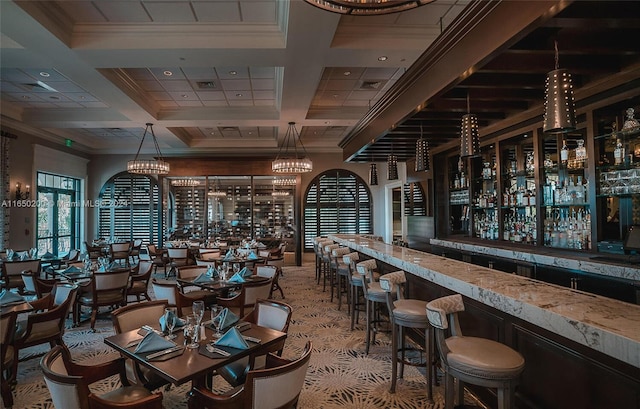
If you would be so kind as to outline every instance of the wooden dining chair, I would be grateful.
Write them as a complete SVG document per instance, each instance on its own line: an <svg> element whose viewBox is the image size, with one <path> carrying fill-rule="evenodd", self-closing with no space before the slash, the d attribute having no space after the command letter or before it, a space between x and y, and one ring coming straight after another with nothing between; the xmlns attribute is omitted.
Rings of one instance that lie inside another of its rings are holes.
<svg viewBox="0 0 640 409"><path fill-rule="evenodd" d="M192 313L192 305L194 301L206 301L205 297L192 297L181 292L180 291L176 282L152 279L151 284L156 300L166 300L169 306L175 306L177 309L178 315L183 317Z"/></svg>
<svg viewBox="0 0 640 409"><path fill-rule="evenodd" d="M279 291L282 298L285 298L283 290L279 284L279 276L281 275L281 271L278 267L270 265L257 265L255 270L257 276L266 277L272 279L272 288L270 293L269 298L273 298L274 291Z"/></svg>
<svg viewBox="0 0 640 409"><path fill-rule="evenodd" d="M305 380L312 349L312 343L308 340L300 358L291 361L272 354L267 355L265 368L249 371L244 384L232 389L224 394L217 394L204 387L195 387L191 390L188 403L189 409L218 408L252 409L256 408L265 409L280 409L297 407L298 400Z"/></svg>
<svg viewBox="0 0 640 409"><path fill-rule="evenodd" d="M14 261L8 262L3 262L0 267L1 275L4 282L4 287L8 289L17 288L20 293L23 293L24 289L24 283L21 275L23 271L30 271L37 275L39 275L41 271L41 261L37 259L35 260Z"/></svg>
<svg viewBox="0 0 640 409"><path fill-rule="evenodd" d="M91 308L91 329L95 330L95 322L100 307L116 307L126 305L126 298L129 281L130 269L123 269L106 272L94 273L91 279L88 283L80 285L79 293L74 314L74 321L78 325L82 306Z"/></svg>
<svg viewBox="0 0 640 409"><path fill-rule="evenodd" d="M139 329L144 325L158 328L159 320L168 304L168 300L155 300L142 302L121 307L111 312L111 316L115 332L117 334ZM127 378L129 382L146 388L152 390L167 384L168 382L145 366L138 364L128 357L125 361L125 370Z"/></svg>
<svg viewBox="0 0 640 409"><path fill-rule="evenodd" d="M258 299L268 299L272 289L272 278L260 281L243 283L240 292L233 296L226 298L218 297L216 301L218 305L228 308L237 315L242 318L251 311Z"/></svg>
<svg viewBox="0 0 640 409"><path fill-rule="evenodd" d="M130 281L127 290L127 303L129 296L135 296L137 301L140 302L142 296L149 302L151 299L148 292L148 288L154 266L152 261L144 261L140 260L130 276Z"/></svg>
<svg viewBox="0 0 640 409"><path fill-rule="evenodd" d="M54 347L42 358L40 365L46 385L49 390L54 407L68 409L162 409L162 393L152 393L142 386L130 386L125 375L124 362L123 358L101 363L91 363L91 365L82 365L73 361L67 348L60 345ZM90 384L114 375L120 375L122 386L100 395L93 393L89 388Z"/></svg>
<svg viewBox="0 0 640 409"><path fill-rule="evenodd" d="M14 356L12 341L15 329L17 313L9 313L0 317L0 361L1 365L0 380L0 394L5 408L11 408L13 405L13 397L10 382L14 377L12 372Z"/></svg>
<svg viewBox="0 0 640 409"><path fill-rule="evenodd" d="M171 275L177 275L177 268L189 264L189 248L167 248L167 256L169 260L169 264L170 268L168 273L165 273L165 278Z"/></svg>
<svg viewBox="0 0 640 409"><path fill-rule="evenodd" d="M129 261L131 248L131 242L122 242L118 243L111 243L109 252L110 262L117 262L124 261L123 265L127 267L131 265Z"/></svg>

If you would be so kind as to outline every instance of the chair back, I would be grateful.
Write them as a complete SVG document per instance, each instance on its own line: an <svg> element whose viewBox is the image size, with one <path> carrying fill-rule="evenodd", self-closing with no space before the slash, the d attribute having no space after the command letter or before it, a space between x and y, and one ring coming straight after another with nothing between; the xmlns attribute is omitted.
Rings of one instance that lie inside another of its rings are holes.
<svg viewBox="0 0 640 409"><path fill-rule="evenodd" d="M189 279L198 277L201 273L206 273L208 269L208 266L203 266L197 265L195 266L188 266L178 267L177 271L177 277L181 279Z"/></svg>
<svg viewBox="0 0 640 409"><path fill-rule="evenodd" d="M244 299L244 306L245 310L253 307L258 299L268 299L271 291L272 285L272 279L271 279L253 283L247 283L243 284L243 290L245 294Z"/></svg>
<svg viewBox="0 0 640 409"><path fill-rule="evenodd" d="M216 267L217 266L217 262L215 261L209 261L201 259L197 259L199 260L196 260L196 265L199 266L212 266Z"/></svg>
<svg viewBox="0 0 640 409"><path fill-rule="evenodd" d="M78 290L78 286L74 284L70 283L56 283L53 287L51 292L53 300L53 306L59 306L69 299L69 310L73 307Z"/></svg>
<svg viewBox="0 0 640 409"><path fill-rule="evenodd" d="M9 313L0 317L0 345L4 346L9 345L13 337L15 330L15 326L17 314L13 313Z"/></svg>
<svg viewBox="0 0 640 409"><path fill-rule="evenodd" d="M290 305L280 301L261 299L256 301L251 321L258 325L287 333L292 314L292 308Z"/></svg>
<svg viewBox="0 0 640 409"><path fill-rule="evenodd" d="M452 335L458 336L462 336L457 317L458 312L464 311L464 304L462 296L458 293L453 295L439 298L432 301L427 304L427 316L430 323L435 329L444 331L450 328Z"/></svg>
<svg viewBox="0 0 640 409"><path fill-rule="evenodd" d="M186 260L188 256L188 248L178 248L168 247L167 250L168 257L172 260L182 260L182 259Z"/></svg>
<svg viewBox="0 0 640 409"><path fill-rule="evenodd" d="M203 248L199 249L200 260L210 261L213 260L217 259L221 257L221 251L218 249L212 249Z"/></svg>
<svg viewBox="0 0 640 409"><path fill-rule="evenodd" d="M24 292L31 295L36 295L37 293L36 283L35 281L37 276L34 273L30 271L23 271L21 274L24 285Z"/></svg>
<svg viewBox="0 0 640 409"><path fill-rule="evenodd" d="M40 364L44 377L45 382L49 390L54 407L58 409L89 409L88 396L90 393L88 386L81 376L69 376L65 361L69 361L68 352L62 346L57 345L48 352L41 360Z"/></svg>
<svg viewBox="0 0 640 409"><path fill-rule="evenodd" d="M102 247L98 246L94 246L85 241L85 245L86 249L88 255L91 260L97 260L98 258L103 256Z"/></svg>
<svg viewBox="0 0 640 409"><path fill-rule="evenodd" d="M169 306L177 306L177 299L176 294L178 290L176 282L159 282L154 279L151 283L156 300L166 300Z"/></svg>
<svg viewBox="0 0 640 409"><path fill-rule="evenodd" d="M95 287L94 287L96 291L104 291L121 290L125 291L129 283L130 269L123 269L121 270L95 273L92 279L94 282Z"/></svg>
<svg viewBox="0 0 640 409"><path fill-rule="evenodd" d="M78 260L80 255L80 251L77 249L71 249L65 258L65 261L69 262L76 261Z"/></svg>
<svg viewBox="0 0 640 409"><path fill-rule="evenodd" d="M63 333L65 328L65 320L72 307L75 300L78 289L77 285L64 283L55 285L51 295L54 300L58 300L60 304L53 303L47 311L29 314L27 320L26 329L23 336L15 346L19 348L35 345L56 339L61 339ZM58 290L60 294L58 298L55 294Z"/></svg>
<svg viewBox="0 0 640 409"><path fill-rule="evenodd" d="M137 270L135 273L139 280L140 279L144 276L146 278L147 276L150 277L153 270L153 262L149 260L143 260L141 257L140 260L137 266Z"/></svg>
<svg viewBox="0 0 640 409"><path fill-rule="evenodd" d="M331 264L334 268L338 268L341 264L344 264L343 260L343 256L351 252L351 249L350 249L346 247L338 247L340 248L336 248L332 249L330 257L331 259Z"/></svg>
<svg viewBox="0 0 640 409"><path fill-rule="evenodd" d="M267 356L267 367L264 369L249 371L245 383L245 401L244 408L252 408L271 409L295 407L299 398L305 379L311 355L312 343L308 341L300 358L293 361L287 361L272 355ZM281 365L273 366L273 362L281 363Z"/></svg>
<svg viewBox="0 0 640 409"><path fill-rule="evenodd" d="M140 328L144 325L157 326L160 318L164 313L164 309L168 306L167 300L156 300L132 304L119 308L111 312L111 316L116 333L121 333Z"/></svg>
<svg viewBox="0 0 640 409"><path fill-rule="evenodd" d="M278 271L277 272L277 267L269 265L257 265L256 268L256 275L261 277L274 278L276 275Z"/></svg>
<svg viewBox="0 0 640 409"><path fill-rule="evenodd" d="M359 253L357 252L352 252L344 255L343 256L343 262L348 265L351 273L357 272L356 271L356 265L359 261Z"/></svg>
<svg viewBox="0 0 640 409"><path fill-rule="evenodd" d="M2 275L8 288L22 288L24 285L21 275L23 271L30 271L37 275L39 275L41 271L41 261L38 259L34 260L4 262L1 266L2 270Z"/></svg>
<svg viewBox="0 0 640 409"><path fill-rule="evenodd" d="M141 248L138 253L138 256L139 260L144 261L152 261L152 256L151 256L149 248Z"/></svg>

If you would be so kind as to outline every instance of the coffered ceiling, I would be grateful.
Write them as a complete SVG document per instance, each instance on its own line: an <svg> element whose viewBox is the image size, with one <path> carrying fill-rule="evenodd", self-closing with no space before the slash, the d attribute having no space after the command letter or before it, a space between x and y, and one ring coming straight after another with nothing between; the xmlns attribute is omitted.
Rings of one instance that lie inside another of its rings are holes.
<svg viewBox="0 0 640 409"><path fill-rule="evenodd" d="M227 0L93 0L19 1L1 0L0 4L1 24L1 107L3 129L32 133L62 145L69 138L75 149L91 154L136 153L146 122L152 122L164 156L274 155L282 144L289 121L295 121L307 152L342 153L339 144L367 112L373 107L470 1L466 0L441 0L410 11L382 16L342 16L318 9L300 0ZM154 153L153 144L144 142L143 152Z"/></svg>

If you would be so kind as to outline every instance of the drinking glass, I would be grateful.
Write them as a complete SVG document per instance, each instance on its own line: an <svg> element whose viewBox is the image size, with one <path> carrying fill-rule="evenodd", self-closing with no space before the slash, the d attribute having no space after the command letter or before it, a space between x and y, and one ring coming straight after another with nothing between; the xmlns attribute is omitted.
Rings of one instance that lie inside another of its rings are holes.
<svg viewBox="0 0 640 409"><path fill-rule="evenodd" d="M6 256L8 260L12 260L14 256L15 253L14 250L10 249L7 249L6 252Z"/></svg>
<svg viewBox="0 0 640 409"><path fill-rule="evenodd" d="M216 304L211 307L211 319L215 332L213 336L216 339L221 337L222 335L220 326L221 324L220 319L217 317L222 313L223 309L222 307Z"/></svg>
<svg viewBox="0 0 640 409"><path fill-rule="evenodd" d="M240 264L238 263L233 263L233 272L236 273L240 271Z"/></svg>
<svg viewBox="0 0 640 409"><path fill-rule="evenodd" d="M197 318L195 314L191 314L186 317L186 324L184 330L184 342L188 349L195 349L199 347L199 337L200 333L199 328L197 322Z"/></svg>
<svg viewBox="0 0 640 409"><path fill-rule="evenodd" d="M168 334L165 338L170 340L177 337L173 332L178 318L177 315L177 307L169 307L165 309L164 318L166 327L168 330Z"/></svg>
<svg viewBox="0 0 640 409"><path fill-rule="evenodd" d="M204 340L205 338L203 329L201 325L205 310L204 302L202 301L194 301L192 305L192 311L195 316L196 316L197 320L198 329L200 332L200 340Z"/></svg>

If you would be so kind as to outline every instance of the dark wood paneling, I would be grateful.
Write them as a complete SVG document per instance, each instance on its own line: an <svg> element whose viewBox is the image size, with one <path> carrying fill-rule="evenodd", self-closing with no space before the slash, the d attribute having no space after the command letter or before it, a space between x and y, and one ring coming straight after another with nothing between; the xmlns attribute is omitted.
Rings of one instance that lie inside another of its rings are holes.
<svg viewBox="0 0 640 409"><path fill-rule="evenodd" d="M272 160L264 157L260 158L242 157L244 158L231 158L224 160L217 158L164 158L170 165L171 171L168 176L206 176L210 175L223 176L236 176L243 175L263 176L274 175L271 168Z"/></svg>

